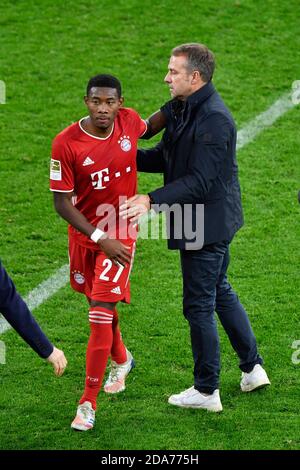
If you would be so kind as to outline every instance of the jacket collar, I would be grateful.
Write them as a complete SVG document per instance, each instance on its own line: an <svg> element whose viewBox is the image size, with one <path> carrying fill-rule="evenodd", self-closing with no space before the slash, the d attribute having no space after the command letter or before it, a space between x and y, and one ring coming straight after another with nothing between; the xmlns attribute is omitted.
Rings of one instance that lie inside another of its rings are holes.
<svg viewBox="0 0 300 470"><path fill-rule="evenodd" d="M181 101L175 98L172 102L173 117L177 123L172 133L171 140L173 144L178 140L183 131L189 123L190 117L193 112L193 110L196 106L201 104L210 96L216 91L214 86L210 81L208 83L188 97L186 101Z"/></svg>
<svg viewBox="0 0 300 470"><path fill-rule="evenodd" d="M187 109L191 110L193 108L197 105L201 104L210 96L216 91L214 86L211 81L202 87L187 98L186 101L182 101L175 98L171 101L171 105L174 117L182 112L187 111Z"/></svg>
<svg viewBox="0 0 300 470"><path fill-rule="evenodd" d="M210 96L216 91L214 86L211 81L210 81L202 87L187 98L186 102L189 106L193 107L197 105L201 104Z"/></svg>

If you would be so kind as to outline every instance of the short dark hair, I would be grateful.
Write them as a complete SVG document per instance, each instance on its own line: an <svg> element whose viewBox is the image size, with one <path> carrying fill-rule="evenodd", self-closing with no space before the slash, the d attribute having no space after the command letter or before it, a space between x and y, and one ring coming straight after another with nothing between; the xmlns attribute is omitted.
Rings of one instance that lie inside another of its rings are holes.
<svg viewBox="0 0 300 470"><path fill-rule="evenodd" d="M121 85L120 81L115 77L111 75L107 74L98 74L90 79L87 85L87 89L86 92L88 97L91 88L96 87L103 87L112 88L117 90L118 97L121 98L122 94Z"/></svg>
<svg viewBox="0 0 300 470"><path fill-rule="evenodd" d="M173 49L171 54L174 56L185 55L187 59L187 68L189 72L197 70L200 74L203 81L207 82L211 80L214 72L215 66L215 61L213 53L204 44L196 43L189 43L187 44L183 44L178 46Z"/></svg>

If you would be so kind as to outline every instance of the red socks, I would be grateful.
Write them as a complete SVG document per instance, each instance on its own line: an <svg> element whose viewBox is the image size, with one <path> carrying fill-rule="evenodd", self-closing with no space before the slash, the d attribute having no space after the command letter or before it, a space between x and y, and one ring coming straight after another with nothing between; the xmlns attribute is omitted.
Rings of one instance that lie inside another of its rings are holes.
<svg viewBox="0 0 300 470"><path fill-rule="evenodd" d="M118 314L115 308L114 312L114 316L112 325L113 331L113 341L111 351L111 356L112 360L119 364L121 364L127 361L127 355L125 346L122 340L122 336L120 331L118 319Z"/></svg>
<svg viewBox="0 0 300 470"><path fill-rule="evenodd" d="M122 340L118 322L118 315L116 310L112 311L99 306L89 308L90 336L87 347L86 358L86 376L85 389L79 403L81 404L86 401L91 402L94 409L96 409L96 404L97 396L100 390L105 372L108 359L111 353L113 361L120 363L127 362L126 350Z"/></svg>

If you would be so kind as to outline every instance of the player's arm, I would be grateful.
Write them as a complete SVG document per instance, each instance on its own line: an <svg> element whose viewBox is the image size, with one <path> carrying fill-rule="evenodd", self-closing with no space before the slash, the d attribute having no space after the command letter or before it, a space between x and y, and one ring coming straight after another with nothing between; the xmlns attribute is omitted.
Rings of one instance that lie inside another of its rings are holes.
<svg viewBox="0 0 300 470"><path fill-rule="evenodd" d="M61 192L53 191L54 199L54 205L56 210L59 215L75 228L90 238L96 229L77 208L72 205L72 198L73 192ZM116 263L119 263L123 265L130 262L129 248L117 240L110 239L104 234L97 242L101 249L111 259Z"/></svg>
<svg viewBox="0 0 300 470"><path fill-rule="evenodd" d="M54 206L58 214L70 224L75 228L89 237L95 231L95 227L89 223L85 216L77 209L73 206L72 201L73 192L57 192L53 191L54 199Z"/></svg>
<svg viewBox="0 0 300 470"><path fill-rule="evenodd" d="M26 303L16 290L14 283L3 266L0 260L0 311L3 316L12 327L20 336L38 355L52 364L56 375L62 375L67 364L63 351L56 348L49 340L30 311Z"/></svg>
<svg viewBox="0 0 300 470"><path fill-rule="evenodd" d="M166 117L164 113L159 110L158 110L149 117L148 117L146 121L147 125L147 130L144 135L140 137L143 139L149 139L160 132L161 130L165 128L166 124Z"/></svg>

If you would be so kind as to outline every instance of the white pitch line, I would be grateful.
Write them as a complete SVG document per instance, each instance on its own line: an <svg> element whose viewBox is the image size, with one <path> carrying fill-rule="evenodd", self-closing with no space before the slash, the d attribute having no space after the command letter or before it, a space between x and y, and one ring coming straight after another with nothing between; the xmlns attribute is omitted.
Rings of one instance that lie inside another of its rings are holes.
<svg viewBox="0 0 300 470"><path fill-rule="evenodd" d="M243 129L238 132L237 137L237 150L238 150L253 140L259 134L266 128L272 126L275 121L292 108L297 104L292 102L292 97L291 92L288 93L286 93L280 98L266 111L262 113L255 118L246 125Z"/></svg>
<svg viewBox="0 0 300 470"><path fill-rule="evenodd" d="M40 284L30 292L24 300L27 304L30 310L32 311L41 305L45 301L53 295L60 289L66 285L68 281L69 265L65 265L60 268L52 275L47 279ZM1 316L0 319L0 334L11 328L10 324Z"/></svg>
<svg viewBox="0 0 300 470"><path fill-rule="evenodd" d="M266 128L271 126L274 122L292 108L298 104L298 102L293 102L291 91L283 95L266 111L259 115L251 121L241 130L237 134L237 151L253 140ZM30 310L32 311L53 295L60 289L66 285L68 281L69 265L64 265L45 281L39 285L29 293L25 300L28 305ZM0 314L0 334L12 328Z"/></svg>

